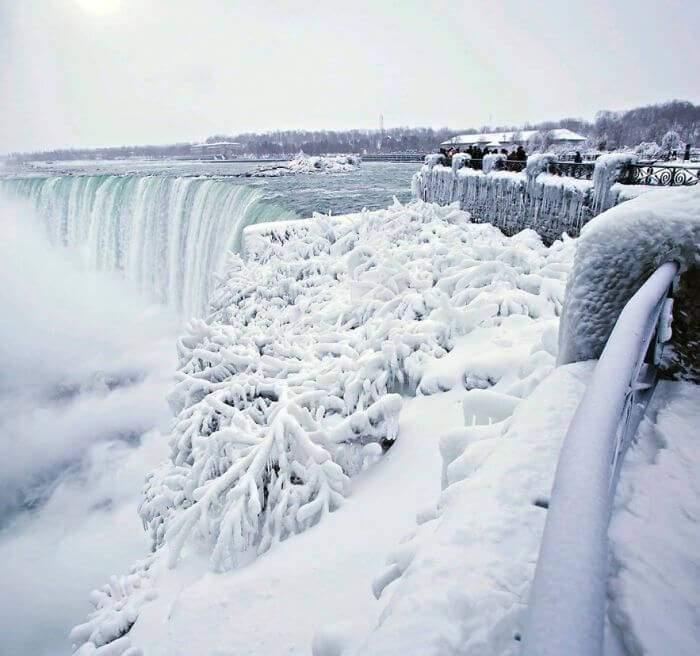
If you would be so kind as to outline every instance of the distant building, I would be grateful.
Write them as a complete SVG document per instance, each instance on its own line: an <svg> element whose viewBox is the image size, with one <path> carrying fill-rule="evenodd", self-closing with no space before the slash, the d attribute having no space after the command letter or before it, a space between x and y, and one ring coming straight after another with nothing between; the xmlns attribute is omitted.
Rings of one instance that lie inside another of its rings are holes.
<svg viewBox="0 0 700 656"><path fill-rule="evenodd" d="M547 131L528 130L491 133L479 133L458 135L440 144L444 148L456 147L463 148L474 146L511 150L519 145L525 146L530 139L539 132L550 134L553 145L562 145L574 147L579 146L587 139L571 130L561 128Z"/></svg>
<svg viewBox="0 0 700 656"><path fill-rule="evenodd" d="M195 144L191 146L191 152L192 156L201 159L208 159L223 160L235 158L241 152L241 144L236 142L221 141L223 142L205 143Z"/></svg>

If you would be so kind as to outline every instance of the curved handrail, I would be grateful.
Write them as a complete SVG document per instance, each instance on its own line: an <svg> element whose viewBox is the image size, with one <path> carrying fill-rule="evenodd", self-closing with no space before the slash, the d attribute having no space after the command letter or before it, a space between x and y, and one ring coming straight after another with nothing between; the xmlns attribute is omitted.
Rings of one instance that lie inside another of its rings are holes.
<svg viewBox="0 0 700 656"><path fill-rule="evenodd" d="M620 465L654 388L660 352L656 345L669 339L670 302L667 296L679 269L677 262L668 262L655 271L627 303L620 314L569 427L559 458L529 604L529 615L522 650L523 656L593 656L602 653L604 619L608 572L608 526ZM648 356L652 362L644 364Z"/></svg>

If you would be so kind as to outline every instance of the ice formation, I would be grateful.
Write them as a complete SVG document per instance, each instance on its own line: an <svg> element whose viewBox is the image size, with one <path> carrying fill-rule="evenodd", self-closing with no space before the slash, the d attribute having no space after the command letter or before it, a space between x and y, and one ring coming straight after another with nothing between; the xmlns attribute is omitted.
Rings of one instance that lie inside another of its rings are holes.
<svg viewBox="0 0 700 656"><path fill-rule="evenodd" d="M570 241L547 249L531 230L509 239L491 225L472 225L465 211L418 202L405 206L396 203L387 210L263 226L250 230L245 239L246 260L232 254L212 301L212 313L206 321L194 321L179 343L180 375L171 401L178 412L172 436L170 461L148 477L141 513L155 546L157 560L167 556L171 565L188 554L209 553L212 567L220 570L242 565L339 507L348 491L348 478L375 462L396 438L401 394L432 394L456 386L488 387L502 379L502 392L516 399L527 395L553 366L553 338L547 337L530 354L475 361L457 376L440 374L439 362L459 364L459 350L450 358L461 337L481 327L512 323L523 336L521 322L532 322L536 343L547 321L557 317L573 245ZM114 602L103 598L87 628L77 630L73 638L95 643L90 636L114 616ZM446 476L454 482L466 472L461 445L447 449L454 456Z"/></svg>
<svg viewBox="0 0 700 656"><path fill-rule="evenodd" d="M494 170L494 165L502 155L486 156L482 171L463 167L466 160L457 155L451 168L445 167L442 155L430 155L412 182L413 197L442 204L459 202L461 208L471 212L475 221L488 221L511 235L525 228L535 229L542 237L551 242L564 235L577 236L582 228L592 217L617 204L646 191L650 188L616 184L627 166L637 162L636 155L629 153L617 153L601 156L596 162L592 181L550 174L550 165L558 158L553 152L530 155L524 173L516 173Z"/></svg>
<svg viewBox="0 0 700 656"><path fill-rule="evenodd" d="M510 236L526 228L532 228L550 242L560 238L562 234L577 235L582 227L591 217L592 182L542 173L552 155L530 156L531 163L529 172L492 171L488 173L470 168L458 167L466 161L459 158L457 168L453 157L453 168L441 165L440 155L426 157L426 163L414 177L412 183L413 197L441 204L459 202L461 208L471 212L474 221L493 223Z"/></svg>
<svg viewBox="0 0 700 656"><path fill-rule="evenodd" d="M557 160L557 157L554 153L548 152L546 153L536 153L529 156L526 163L526 173L529 178L534 179L541 173L548 173L551 164Z"/></svg>
<svg viewBox="0 0 700 656"><path fill-rule="evenodd" d="M355 170L360 166L361 160L359 156L355 155L311 156L299 153L295 158L286 163L273 166L261 167L251 176L256 177L274 177L304 173L346 173Z"/></svg>
<svg viewBox="0 0 700 656"><path fill-rule="evenodd" d="M483 157L482 165L482 169L485 175L493 170L499 170L498 168L500 164L499 163L507 160L506 155L500 153L498 154L488 154Z"/></svg>
<svg viewBox="0 0 700 656"><path fill-rule="evenodd" d="M566 363L595 358L599 356L621 310L641 284L664 262L672 260L679 262L682 272L697 267L697 259L700 246L700 189L691 187L679 189L657 190L617 206L592 220L583 231L579 240L572 274L569 280L559 334L559 363Z"/></svg>
<svg viewBox="0 0 700 656"><path fill-rule="evenodd" d="M374 212L255 226L246 230L243 255L231 255L213 296L211 315L193 323L179 343L180 373L171 401L178 414L172 432L170 460L149 475L140 512L156 549L147 569L127 581L115 580L93 599L97 610L72 636L81 654L138 654L137 646L155 645L171 654L183 636L198 635L202 612L216 634L207 644L221 645L241 604L251 604L286 635L303 633L289 612L266 617L271 586L296 592L301 580L289 574L288 553L303 561L304 609L329 600L328 584L338 587L356 571L335 559L336 545L322 571L315 559L326 555L340 525L332 523L350 509L349 489L360 495L370 473L379 475L410 432L410 421L399 430L401 408L417 402L432 418L460 399L461 424L440 437L442 491L437 502L418 512L417 528L390 552L385 568L377 568L372 592L386 602L376 625L366 621L321 629L313 642L313 655L518 654L527 600L561 441L591 374L592 362L577 362L556 368L558 315L565 309L570 318L561 349L598 344L606 321L585 319L595 295L596 315L616 316L630 288L609 272L622 268L633 281L647 265L635 249L649 249L651 259L670 253L689 264L697 251L698 190L670 190L624 204L591 223L580 240L564 239L547 248L531 229L508 237L489 224L474 224L456 204L440 206L419 201ZM501 185L562 186L548 174L483 173L460 168L456 179L437 157L422 170L444 200L471 178ZM234 596L241 588L251 596L220 611L211 608L212 589ZM363 508L356 508L349 532L370 540ZM215 571L249 565L234 573L204 579L198 565L203 555ZM656 246L651 243L660 215L678 217ZM415 482L405 475L393 478L389 495L400 495ZM174 608L189 620L169 625L167 637L155 618L169 618ZM567 285L578 241L593 247L576 257L577 282ZM275 582L263 585L268 559L275 561ZM289 648L273 639L275 654ZM244 628L238 645L251 644ZM332 584L324 583L324 574L333 570ZM250 562L267 551L264 564ZM612 228L623 247L612 245Z"/></svg>
<svg viewBox="0 0 700 656"><path fill-rule="evenodd" d="M599 156L596 161L593 174L593 184L594 188L593 201L593 210L596 215L617 204L617 198L610 192L614 183L618 182L621 174L625 167L631 164L636 164L638 160L637 154L632 153L610 153Z"/></svg>

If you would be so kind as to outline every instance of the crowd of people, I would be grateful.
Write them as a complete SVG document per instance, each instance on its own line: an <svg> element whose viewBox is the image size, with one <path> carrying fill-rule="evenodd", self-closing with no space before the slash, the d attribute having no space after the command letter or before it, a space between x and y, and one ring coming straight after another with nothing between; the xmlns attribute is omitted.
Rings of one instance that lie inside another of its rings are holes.
<svg viewBox="0 0 700 656"><path fill-rule="evenodd" d="M490 154L503 154L507 160L525 163L528 155L521 144L509 152L506 148L501 148L500 152L497 148L492 148L486 147L482 150L478 145L474 145L462 150L458 147L446 148L440 148L440 153L446 157L448 165L454 155L461 152L470 155L473 162L472 167L480 169L484 157ZM583 161L580 151L574 151L576 152L562 159L569 159L575 163L579 163Z"/></svg>
<svg viewBox="0 0 700 656"><path fill-rule="evenodd" d="M440 153L446 157L449 163L455 154L462 152L468 154L474 162L474 168L481 168L480 164L484 157L490 154L500 154L505 155L506 159L512 161L518 161L525 162L527 159L527 154L522 145L517 145L519 146L510 152L505 148L501 148L500 152L497 148L491 148L487 147L481 148L477 145L472 145L462 151L459 147L445 148L440 148Z"/></svg>

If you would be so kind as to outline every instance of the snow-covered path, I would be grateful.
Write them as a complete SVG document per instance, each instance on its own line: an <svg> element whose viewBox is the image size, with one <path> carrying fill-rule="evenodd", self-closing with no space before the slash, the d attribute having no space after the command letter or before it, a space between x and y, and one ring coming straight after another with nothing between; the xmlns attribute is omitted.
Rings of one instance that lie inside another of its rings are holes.
<svg viewBox="0 0 700 656"><path fill-rule="evenodd" d="M640 426L637 442L630 447L622 467L609 534L613 556L613 569L609 589L610 602L609 617L613 626L613 637L622 638L622 648L618 653L653 656L693 656L700 653L700 475L700 450L698 442L700 422L700 386L687 383L661 382L647 415Z"/></svg>

